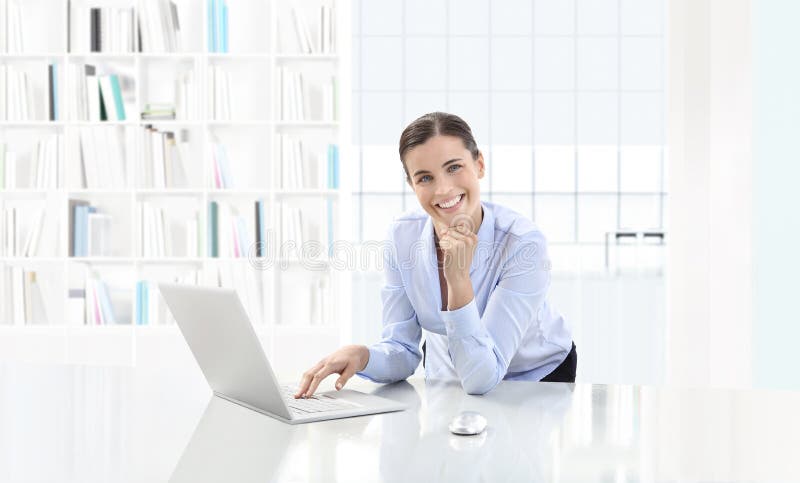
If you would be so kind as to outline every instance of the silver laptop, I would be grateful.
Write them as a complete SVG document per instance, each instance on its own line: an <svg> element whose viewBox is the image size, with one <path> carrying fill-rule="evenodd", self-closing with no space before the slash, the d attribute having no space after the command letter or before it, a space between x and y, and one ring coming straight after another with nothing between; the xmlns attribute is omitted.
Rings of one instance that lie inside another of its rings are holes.
<svg viewBox="0 0 800 483"><path fill-rule="evenodd" d="M159 284L159 289L210 386L215 395L290 424L294 424L403 410L405 405L391 400L347 389L320 393L310 398L294 399L295 387L279 385L251 323L235 291L231 289L171 284Z"/></svg>

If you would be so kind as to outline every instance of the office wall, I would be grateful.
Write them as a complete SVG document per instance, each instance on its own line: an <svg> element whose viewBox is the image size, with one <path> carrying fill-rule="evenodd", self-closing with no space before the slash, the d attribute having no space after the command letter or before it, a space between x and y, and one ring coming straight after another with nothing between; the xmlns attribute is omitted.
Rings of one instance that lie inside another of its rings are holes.
<svg viewBox="0 0 800 483"><path fill-rule="evenodd" d="M668 267L667 382L672 384L747 387L752 384L752 214L751 117L752 103L749 0L672 0L669 9L669 121L668 125L671 207Z"/></svg>
<svg viewBox="0 0 800 483"><path fill-rule="evenodd" d="M800 317L795 307L797 276L800 271L800 222L796 212L800 199L796 185L800 175L800 62L795 51L800 39L796 26L800 20L800 3L790 0L673 0L670 5L669 150L671 207L668 273L667 382L672 384L800 389L800 352L795 348L800 336Z"/></svg>
<svg viewBox="0 0 800 483"><path fill-rule="evenodd" d="M795 0L756 0L752 6L754 67L753 191L754 205L753 255L755 263L754 322L753 326L754 386L800 390L800 351L797 347L800 337L800 312L797 307L800 267L800 191L797 186L800 181L800 60L796 47L800 44L800 3Z"/></svg>

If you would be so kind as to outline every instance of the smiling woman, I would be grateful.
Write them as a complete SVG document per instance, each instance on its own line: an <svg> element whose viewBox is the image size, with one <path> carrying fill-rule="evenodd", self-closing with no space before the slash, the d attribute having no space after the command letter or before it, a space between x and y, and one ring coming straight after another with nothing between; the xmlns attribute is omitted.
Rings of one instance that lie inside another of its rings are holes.
<svg viewBox="0 0 800 483"><path fill-rule="evenodd" d="M414 120L401 135L399 152L408 184L414 191L422 209L399 216L389 230L389 249L385 255L386 284L383 289L383 339L370 347L352 344L333 352L303 374L296 397L310 397L324 378L333 373L341 374L335 385L339 390L354 373L376 382L394 382L411 376L422 359L427 379L458 379L468 394L485 394L502 379L565 382L575 381L577 356L568 323L546 300L551 277L545 238L532 221L505 207L480 200L480 181L485 175L485 161L466 122L452 114L433 112ZM420 352L419 345L424 330L425 341Z"/></svg>

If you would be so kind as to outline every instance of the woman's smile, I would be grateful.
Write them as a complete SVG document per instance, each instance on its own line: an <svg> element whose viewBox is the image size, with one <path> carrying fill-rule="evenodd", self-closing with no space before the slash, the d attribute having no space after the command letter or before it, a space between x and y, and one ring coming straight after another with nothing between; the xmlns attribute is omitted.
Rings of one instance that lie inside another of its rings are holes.
<svg viewBox="0 0 800 483"><path fill-rule="evenodd" d="M464 192L458 195L436 203L437 208L442 211L446 213L452 213L456 211L460 208L465 197Z"/></svg>

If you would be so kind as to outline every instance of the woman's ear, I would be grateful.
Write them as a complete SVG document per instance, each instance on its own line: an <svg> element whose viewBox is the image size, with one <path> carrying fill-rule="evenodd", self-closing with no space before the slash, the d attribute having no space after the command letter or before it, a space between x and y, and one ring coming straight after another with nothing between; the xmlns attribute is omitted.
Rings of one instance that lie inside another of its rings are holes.
<svg viewBox="0 0 800 483"><path fill-rule="evenodd" d="M478 171L477 175L479 179L483 178L485 173L485 162L484 160L483 153L479 151L479 154L477 159L476 160Z"/></svg>

